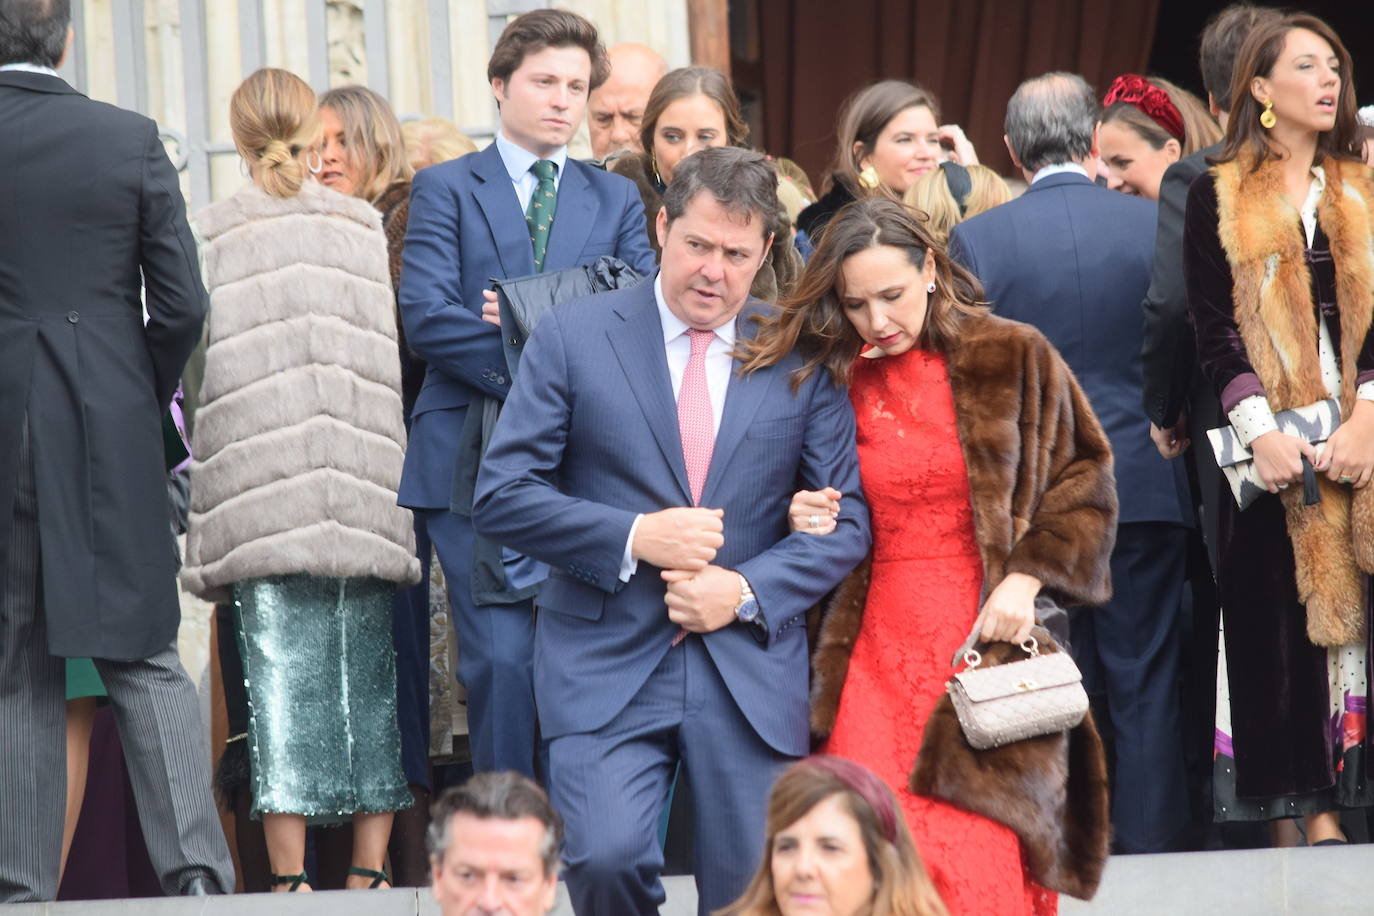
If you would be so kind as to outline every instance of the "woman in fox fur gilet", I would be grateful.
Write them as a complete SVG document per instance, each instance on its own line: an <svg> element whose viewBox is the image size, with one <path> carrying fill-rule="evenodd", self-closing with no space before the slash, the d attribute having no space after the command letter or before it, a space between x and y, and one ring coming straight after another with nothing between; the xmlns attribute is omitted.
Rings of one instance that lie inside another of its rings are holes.
<svg viewBox="0 0 1374 916"><path fill-rule="evenodd" d="M1191 186L1185 220L1185 271L1201 366L1269 492L1241 512L1230 499L1219 504L1217 566L1223 636L1219 666L1213 814L1217 820L1266 820L1304 816L1308 844L1344 842L1337 810L1374 804L1374 777L1365 720L1369 694L1370 573L1374 567L1374 378L1374 217L1374 182L1358 157L1356 117L1349 55L1329 26L1310 16L1293 14L1255 27L1238 57L1225 147L1212 168ZM1278 429L1273 414L1330 398L1339 400L1342 424L1320 448ZM1303 486L1303 460L1316 466L1314 505Z"/></svg>
<svg viewBox="0 0 1374 916"><path fill-rule="evenodd" d="M394 811L412 802L401 768L391 621L394 588L420 579L410 512L395 504L405 445L394 307L381 220L374 207L307 180L305 161L319 167L313 147L319 131L314 93L299 78L271 68L252 74L233 95L230 119L238 152L248 164L253 183L199 214L211 302L202 402L195 427L191 514L183 581L188 590L209 600L233 602L249 705L247 741L252 778L252 813L263 818L274 891L304 887L305 822L354 821L354 847L348 887L378 886L388 880L382 870Z"/></svg>

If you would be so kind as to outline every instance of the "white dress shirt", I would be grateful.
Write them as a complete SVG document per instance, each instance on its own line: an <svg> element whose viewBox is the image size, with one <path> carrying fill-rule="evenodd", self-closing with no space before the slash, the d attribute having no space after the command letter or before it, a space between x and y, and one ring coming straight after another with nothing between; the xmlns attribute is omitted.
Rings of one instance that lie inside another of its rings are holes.
<svg viewBox="0 0 1374 916"><path fill-rule="evenodd" d="M11 71L31 72L61 78L59 73L54 69L41 65L30 63L16 62L3 65L0 65L0 72Z"/></svg>
<svg viewBox="0 0 1374 916"><path fill-rule="evenodd" d="M528 207L530 200L538 186L538 178L530 169L541 158L506 138L502 132L498 130L494 142L513 184L523 214ZM556 189L560 186L567 160L567 147L564 146L546 158L557 166L554 179Z"/></svg>
<svg viewBox="0 0 1374 916"><path fill-rule="evenodd" d="M715 335L708 347L705 360L708 394L711 402L714 432L718 435L731 374L735 366L732 354L736 340L736 321L732 319L715 330ZM660 274L654 279L654 292L663 331L664 344L674 401L678 398L691 351L690 327L669 309L662 291ZM637 517L631 529L622 559L620 581L628 581L637 568L637 562L632 555L632 546L641 516Z"/></svg>
<svg viewBox="0 0 1374 916"><path fill-rule="evenodd" d="M1091 180L1091 177L1084 167L1075 162L1067 162L1043 167L1032 176L1030 183L1032 185L1044 178L1057 174L1072 173L1081 175Z"/></svg>

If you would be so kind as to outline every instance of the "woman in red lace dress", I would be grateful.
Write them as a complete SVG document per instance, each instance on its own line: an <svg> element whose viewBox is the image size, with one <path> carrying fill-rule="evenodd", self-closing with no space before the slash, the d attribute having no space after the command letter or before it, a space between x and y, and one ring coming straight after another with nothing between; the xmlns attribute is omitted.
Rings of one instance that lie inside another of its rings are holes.
<svg viewBox="0 0 1374 916"><path fill-rule="evenodd" d="M857 418L861 475L873 522L873 562L839 590L822 626L813 678L813 728L828 739L825 750L869 766L897 792L924 863L952 914L1040 915L1057 911L1057 897L1030 878L1017 834L1004 825L908 790L908 780L929 717L952 671L950 660L976 623L984 640L1024 641L1034 623L1034 598L1045 589L1062 603L1099 603L1109 594L1109 555L1117 513L1108 442L1070 371L1039 331L988 314L976 279L951 261L906 208L892 202L874 199L849 204L835 217L806 268L794 299L759 330L744 372L795 346L808 358L803 372L823 370L849 386ZM798 494L791 509L794 528L823 536L843 509L843 495L831 490Z"/></svg>

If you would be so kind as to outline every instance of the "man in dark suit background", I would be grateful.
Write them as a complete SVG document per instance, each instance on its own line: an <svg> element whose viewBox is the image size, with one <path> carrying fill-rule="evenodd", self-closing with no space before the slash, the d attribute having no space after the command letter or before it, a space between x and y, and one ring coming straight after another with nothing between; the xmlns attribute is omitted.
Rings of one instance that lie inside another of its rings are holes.
<svg viewBox="0 0 1374 916"><path fill-rule="evenodd" d="M1219 612L1214 577L1218 501L1232 498L1207 438L1207 431L1226 424L1217 394L1201 375L1192 325L1189 321L1183 263L1184 220L1189 187L1209 166L1207 159L1219 153L1223 144L1216 143L1172 164L1161 179L1155 251L1149 289L1143 302L1144 323L1141 351L1143 375L1143 407L1150 422L1150 435L1163 458L1176 459L1190 448L1191 480L1203 547L1193 544L1189 550L1192 603L1182 625L1182 711L1191 795L1194 799L1194 821L1203 834L1211 820L1212 740L1215 728L1216 670ZM1277 10L1242 3L1229 6L1210 20L1199 38L1199 64L1211 111L1225 131L1229 114L1232 69L1244 40L1254 27L1279 15Z"/></svg>
<svg viewBox="0 0 1374 916"><path fill-rule="evenodd" d="M759 859L768 791L783 765L809 751L806 610L861 560L869 544L868 514L859 484L854 415L847 396L824 372L813 373L794 393L790 383L799 355L747 375L738 375L733 346L768 307L747 295L768 250L776 201L776 174L762 155L735 148L715 148L684 158L667 190L657 226L663 267L653 282L560 305L545 315L533 333L479 476L475 519L479 531L552 567L538 601L535 678L543 736L550 738L550 791L567 824L565 879L579 916L653 914L664 901L656 826L678 762L694 801L696 878L702 915L724 906L741 894ZM789 531L786 513L793 491L833 485L846 495L836 530L823 539Z"/></svg>
<svg viewBox="0 0 1374 916"><path fill-rule="evenodd" d="M1201 376L1193 330L1188 318L1182 259L1184 217L1189 186L1209 167L1207 159L1221 151L1221 142L1186 157L1170 166L1161 179L1155 253L1149 288L1143 303L1144 331L1142 342L1143 407L1152 424L1150 434L1161 455L1172 460L1194 443L1193 458L1203 508L1203 530L1210 551L1215 549L1215 513L1206 511L1219 498L1231 498L1207 440L1206 431L1225 424L1216 394ZM1230 109L1231 74L1243 40L1255 26L1279 15L1277 10L1241 3L1227 7L1210 21L1200 37L1199 62L1211 112L1225 131Z"/></svg>
<svg viewBox="0 0 1374 916"><path fill-rule="evenodd" d="M500 130L486 150L419 171L413 185L399 302L409 346L429 365L417 399L399 494L400 504L414 509L418 528L432 540L445 574L460 650L459 678L465 685L474 770L512 769L534 777L536 723L532 683L533 611L530 598L546 575L540 564L508 555L502 594L474 596L472 572L474 536L469 518L449 510L471 498L454 484L471 479L472 467L454 468L468 421L470 404L484 397L503 400L511 388L490 281L589 264L602 255L614 255L646 275L655 263L644 236L642 203L632 182L568 158L566 145L583 117L589 92L604 80L609 68L594 26L575 13L543 8L514 19L498 39L487 70L500 110Z"/></svg>
<svg viewBox="0 0 1374 916"><path fill-rule="evenodd" d="M199 746L202 727L197 696L174 645L180 618L161 424L187 358L198 341L207 303L179 184L152 120L85 98L54 72L71 41L68 0L0 0L0 466L0 903L54 899L57 892L65 794L64 657L93 657L114 708L149 854L166 894L225 893L234 888L233 867L210 793L209 764Z"/></svg>
<svg viewBox="0 0 1374 916"><path fill-rule="evenodd" d="M1178 618L1185 573L1187 529L1191 522L1184 467L1161 458L1148 438L1149 423L1141 409L1141 301L1147 288L1154 247L1156 204L1095 186L1090 168L1097 157L1096 124L1100 110L1091 87L1075 74L1052 73L1023 82L1009 102L1006 118L1006 144L1031 185L1022 197L960 223L950 237L950 254L980 277L995 313L1037 326L1072 367L1112 443L1121 511L1112 563L1114 597L1107 605L1072 614L1072 650L1101 714L1099 721L1114 750L1113 818L1117 847L1123 852L1158 852L1176 848L1188 818L1178 699Z"/></svg>

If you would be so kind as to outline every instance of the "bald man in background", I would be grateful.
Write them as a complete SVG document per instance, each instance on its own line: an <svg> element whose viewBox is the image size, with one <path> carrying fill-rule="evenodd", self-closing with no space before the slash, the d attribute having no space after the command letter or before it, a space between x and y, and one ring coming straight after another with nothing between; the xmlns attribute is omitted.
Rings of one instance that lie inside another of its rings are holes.
<svg viewBox="0 0 1374 916"><path fill-rule="evenodd" d="M642 151L639 133L644 110L653 88L667 71L667 64L659 54L647 46L633 43L620 43L609 48L607 52L611 66L610 78L590 94L588 105L588 127L594 157L600 161L620 151Z"/></svg>

